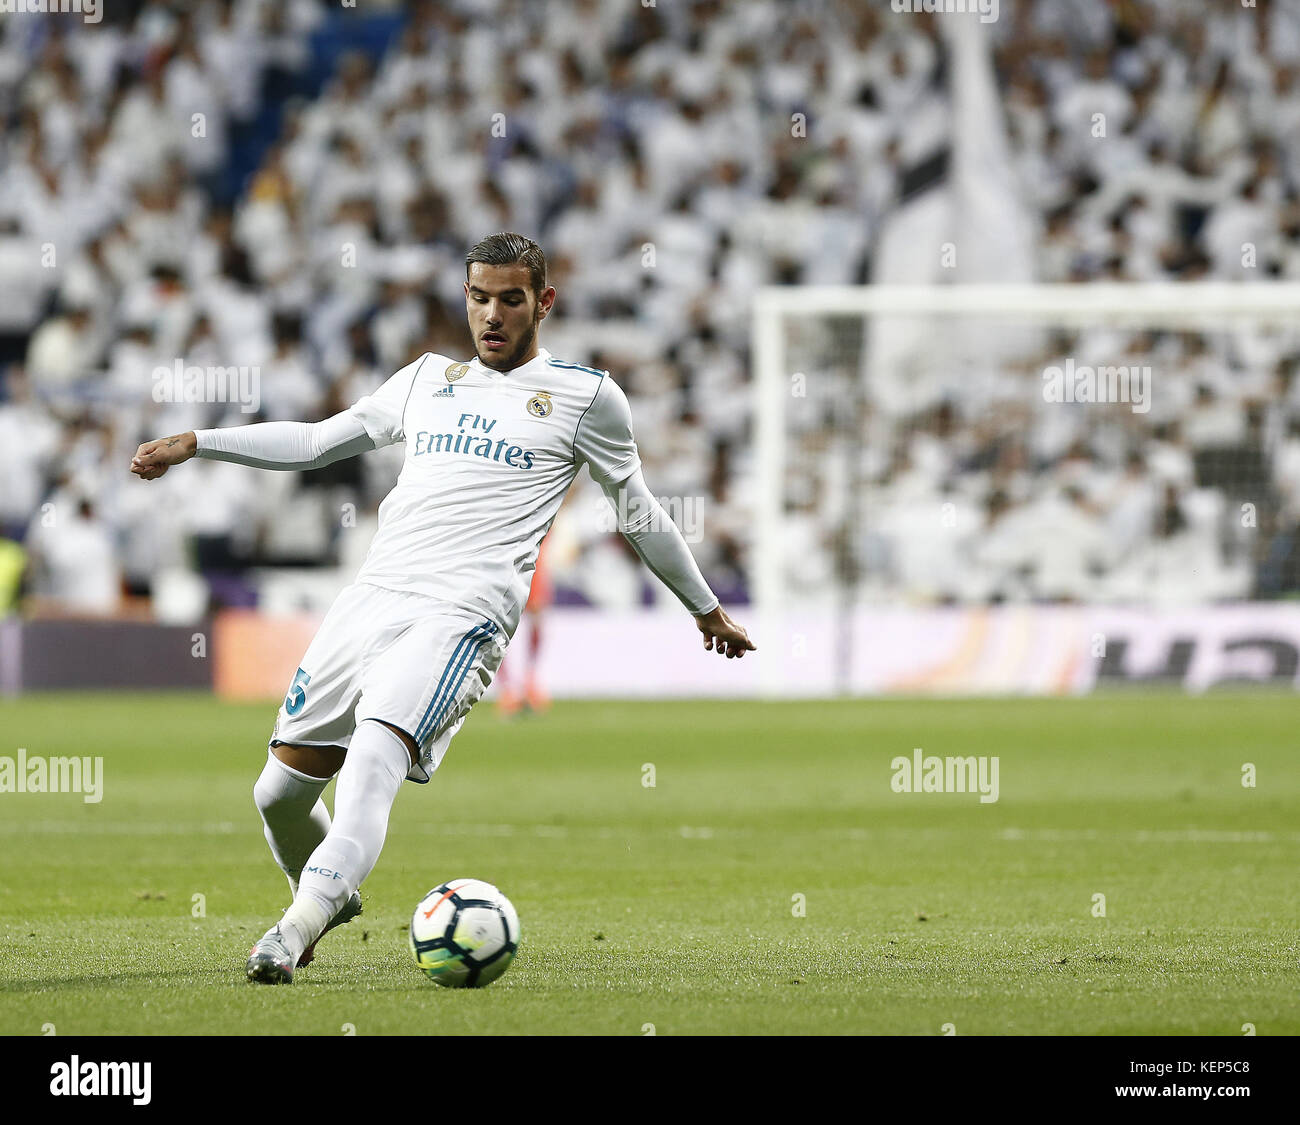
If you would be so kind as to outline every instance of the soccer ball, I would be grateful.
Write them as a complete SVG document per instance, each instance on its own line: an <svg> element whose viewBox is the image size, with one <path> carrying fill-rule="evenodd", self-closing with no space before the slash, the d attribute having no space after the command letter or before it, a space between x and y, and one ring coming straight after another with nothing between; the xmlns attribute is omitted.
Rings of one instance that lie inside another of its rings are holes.
<svg viewBox="0 0 1300 1125"><path fill-rule="evenodd" d="M409 946L416 965L435 983L448 987L482 987L502 975L515 955L520 935L518 916L512 904L494 885L475 879L452 879L432 889L416 907L409 930Z"/></svg>

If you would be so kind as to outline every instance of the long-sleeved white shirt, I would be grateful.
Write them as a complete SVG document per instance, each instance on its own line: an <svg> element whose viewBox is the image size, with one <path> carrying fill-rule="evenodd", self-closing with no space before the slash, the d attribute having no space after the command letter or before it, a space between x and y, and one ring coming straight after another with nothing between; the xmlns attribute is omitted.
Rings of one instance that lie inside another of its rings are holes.
<svg viewBox="0 0 1300 1125"><path fill-rule="evenodd" d="M652 572L697 616L718 606L681 535L650 492L643 479L626 398L607 373L557 360L542 348L536 358L503 374L472 360L467 364L427 352L344 412L318 423L270 422L244 427L197 431L197 456L272 469L308 469L395 442L406 442L405 463L394 488L379 509L379 528L356 580L386 588L414 592L480 612L513 635L526 600L539 547L580 467L585 463L620 515L620 529Z"/></svg>

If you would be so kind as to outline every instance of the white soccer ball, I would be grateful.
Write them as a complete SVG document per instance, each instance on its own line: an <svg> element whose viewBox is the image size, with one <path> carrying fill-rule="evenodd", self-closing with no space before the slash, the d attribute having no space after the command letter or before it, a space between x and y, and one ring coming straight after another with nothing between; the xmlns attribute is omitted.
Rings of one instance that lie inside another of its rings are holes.
<svg viewBox="0 0 1300 1125"><path fill-rule="evenodd" d="M416 907L409 930L409 946L416 965L433 981L447 987L482 987L502 975L515 955L520 937L518 916L512 904L496 887L481 880L464 878L450 880L432 889Z"/></svg>

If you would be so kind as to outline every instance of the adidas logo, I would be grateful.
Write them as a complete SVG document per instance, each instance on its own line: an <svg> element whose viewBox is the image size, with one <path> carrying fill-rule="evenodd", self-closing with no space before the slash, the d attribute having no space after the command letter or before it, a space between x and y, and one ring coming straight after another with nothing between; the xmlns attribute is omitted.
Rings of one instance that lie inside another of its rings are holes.
<svg viewBox="0 0 1300 1125"><path fill-rule="evenodd" d="M448 385L435 392L434 397L454 397L454 386Z"/></svg>

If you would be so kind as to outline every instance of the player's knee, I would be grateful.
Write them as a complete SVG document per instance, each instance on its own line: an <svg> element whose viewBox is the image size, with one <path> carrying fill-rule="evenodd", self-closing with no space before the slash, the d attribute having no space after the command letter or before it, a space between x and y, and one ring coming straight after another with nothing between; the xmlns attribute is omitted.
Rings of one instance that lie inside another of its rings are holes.
<svg viewBox="0 0 1300 1125"><path fill-rule="evenodd" d="M325 782L339 768L330 760L320 756L290 756L295 764L287 763L277 751L307 750L311 751L336 750L341 763L342 750L338 748L306 748L277 745L272 747L264 767L253 787L254 802L265 823L271 827L295 822L305 815L309 815L317 800Z"/></svg>
<svg viewBox="0 0 1300 1125"><path fill-rule="evenodd" d="M280 794L270 794L255 785L254 792L254 801L264 824L273 830L290 827L302 819L303 813L297 805Z"/></svg>
<svg viewBox="0 0 1300 1125"><path fill-rule="evenodd" d="M295 805L291 796L269 771L278 769L278 764L269 763L253 786L253 797L255 805L263 819L267 824L272 824L291 812Z"/></svg>

